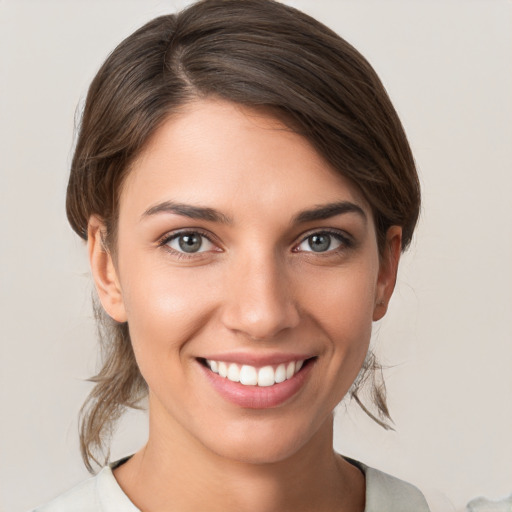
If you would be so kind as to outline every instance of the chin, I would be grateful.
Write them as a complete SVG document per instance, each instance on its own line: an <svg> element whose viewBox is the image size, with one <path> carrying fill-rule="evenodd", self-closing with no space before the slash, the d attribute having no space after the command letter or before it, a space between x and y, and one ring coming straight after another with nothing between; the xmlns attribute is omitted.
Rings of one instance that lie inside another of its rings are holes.
<svg viewBox="0 0 512 512"><path fill-rule="evenodd" d="M279 444L275 443L271 445L267 443L262 446L258 443L254 443L250 440L246 440L240 443L234 442L230 443L232 446L222 447L218 447L216 451L219 456L225 459L239 462L243 464L259 465L276 464L289 459L293 457L302 447L301 443L293 444L288 442Z"/></svg>
<svg viewBox="0 0 512 512"><path fill-rule="evenodd" d="M209 440L205 446L222 458L237 461L241 463L258 465L267 464L275 464L292 458L304 450L306 446L317 446L317 441L324 443L328 440L332 447L332 413L324 423L301 425L297 418L293 419L291 424L286 425L285 422L249 422L241 428L232 427L225 430L222 436Z"/></svg>

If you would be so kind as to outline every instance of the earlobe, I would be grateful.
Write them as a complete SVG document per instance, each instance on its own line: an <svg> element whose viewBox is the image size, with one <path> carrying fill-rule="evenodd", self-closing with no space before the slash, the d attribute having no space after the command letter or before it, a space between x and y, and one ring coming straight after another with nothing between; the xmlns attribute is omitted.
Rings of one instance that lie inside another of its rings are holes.
<svg viewBox="0 0 512 512"><path fill-rule="evenodd" d="M105 245L105 227L102 221L96 216L91 216L88 225L88 249L90 266L98 296L103 307L107 314L116 321L121 323L127 321L126 313L118 277L111 253Z"/></svg>
<svg viewBox="0 0 512 512"><path fill-rule="evenodd" d="M401 250L402 236L402 228L399 226L391 226L388 230L386 236L386 242L383 253L381 256L379 270L376 292L373 320L378 321L386 314L388 305L392 295L395 286Z"/></svg>

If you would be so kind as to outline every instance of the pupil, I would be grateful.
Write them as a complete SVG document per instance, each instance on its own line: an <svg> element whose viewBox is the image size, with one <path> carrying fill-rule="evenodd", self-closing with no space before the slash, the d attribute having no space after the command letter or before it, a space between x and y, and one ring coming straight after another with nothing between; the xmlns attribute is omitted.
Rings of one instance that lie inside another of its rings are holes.
<svg viewBox="0 0 512 512"><path fill-rule="evenodd" d="M179 239L179 245L181 249L185 252L197 252L200 248L202 244L201 237L197 235L182 235Z"/></svg>
<svg viewBox="0 0 512 512"><path fill-rule="evenodd" d="M309 240L309 244L312 250L316 252L322 252L328 250L330 245L330 235L312 235Z"/></svg>

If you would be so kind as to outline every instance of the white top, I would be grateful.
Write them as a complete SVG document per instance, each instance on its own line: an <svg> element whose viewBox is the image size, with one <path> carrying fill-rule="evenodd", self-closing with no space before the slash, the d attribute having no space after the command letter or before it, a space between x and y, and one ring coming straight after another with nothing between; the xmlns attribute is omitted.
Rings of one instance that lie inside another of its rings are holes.
<svg viewBox="0 0 512 512"><path fill-rule="evenodd" d="M129 499L118 484L112 472L112 467L116 467L115 463L104 468L95 476L83 482L46 505L36 509L32 512L141 512ZM430 512L427 503L422 493L414 486L380 471L369 467L359 462L347 459L364 472L366 480L366 501L365 512Z"/></svg>

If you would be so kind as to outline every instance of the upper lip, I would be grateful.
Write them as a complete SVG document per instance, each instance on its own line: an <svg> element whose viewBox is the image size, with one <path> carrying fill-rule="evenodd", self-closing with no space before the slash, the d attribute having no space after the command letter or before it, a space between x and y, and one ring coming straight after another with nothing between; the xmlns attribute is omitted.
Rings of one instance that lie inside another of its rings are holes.
<svg viewBox="0 0 512 512"><path fill-rule="evenodd" d="M242 365L247 365L256 367L260 367L272 365L277 365L294 361L303 361L315 356L309 353L282 353L262 354L252 353L230 352L228 353L214 354L210 354L206 356L202 356L203 359L226 362L227 363L236 363Z"/></svg>

